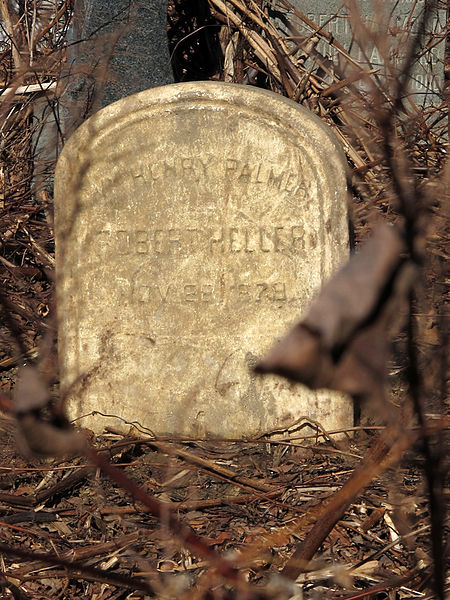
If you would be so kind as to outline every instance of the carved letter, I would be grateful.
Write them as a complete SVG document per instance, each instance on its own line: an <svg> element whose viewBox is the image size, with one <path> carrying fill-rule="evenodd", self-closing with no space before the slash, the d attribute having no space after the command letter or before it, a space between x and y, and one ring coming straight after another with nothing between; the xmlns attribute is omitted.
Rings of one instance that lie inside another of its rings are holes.
<svg viewBox="0 0 450 600"><path fill-rule="evenodd" d="M106 230L103 230L95 232L96 237L98 238L94 241L100 245L101 249L103 249L108 246L110 241L111 231Z"/></svg>
<svg viewBox="0 0 450 600"><path fill-rule="evenodd" d="M210 284L205 284L201 286L201 301L209 303L213 302L214 298L214 287Z"/></svg>
<svg viewBox="0 0 450 600"><path fill-rule="evenodd" d="M184 287L184 300L187 302L195 302L197 299L197 285L193 284L185 284Z"/></svg>
<svg viewBox="0 0 450 600"><path fill-rule="evenodd" d="M158 292L162 301L163 302L167 302L168 296L169 291L171 286L169 285L167 285L167 286L164 294L163 290L157 284L156 286Z"/></svg>
<svg viewBox="0 0 450 600"><path fill-rule="evenodd" d="M141 285L138 289L136 294L138 302L142 303L146 303L149 302L150 293L150 289L149 286L145 285Z"/></svg>
<svg viewBox="0 0 450 600"><path fill-rule="evenodd" d="M186 158L182 158L181 161L181 165L183 170L186 171L192 171L193 169L193 159L190 157Z"/></svg>
<svg viewBox="0 0 450 600"><path fill-rule="evenodd" d="M176 164L175 159L172 159L172 164L168 163L167 158L164 162L164 174L165 176L170 175L176 176Z"/></svg>
<svg viewBox="0 0 450 600"><path fill-rule="evenodd" d="M188 237L189 253L193 253L195 249L195 234L199 235L201 231L202 230L200 230L196 228L187 228L186 230L188 233ZM198 236L197 238L197 244L198 242Z"/></svg>
<svg viewBox="0 0 450 600"><path fill-rule="evenodd" d="M274 230L274 246L275 252L279 252L282 251L280 240L279 232L283 231L285 227L275 227Z"/></svg>
<svg viewBox="0 0 450 600"><path fill-rule="evenodd" d="M286 287L284 283L275 283L272 285L273 293L273 301L286 301L287 297L286 296Z"/></svg>
<svg viewBox="0 0 450 600"><path fill-rule="evenodd" d="M267 295L268 287L269 286L265 283L257 283L256 285L258 290L256 300L254 301L259 302L261 302L261 300L264 294Z"/></svg>
<svg viewBox="0 0 450 600"><path fill-rule="evenodd" d="M216 247L215 244L217 244L223 254L224 250L224 230L222 227L220 230L219 237L215 237L214 235L214 231L211 231L210 246L210 253L214 255L214 248Z"/></svg>
<svg viewBox="0 0 450 600"><path fill-rule="evenodd" d="M145 231L139 230L141 231L136 231L136 242L135 246L136 248L136 252L140 254L144 254L148 253L148 235L146 231Z"/></svg>
<svg viewBox="0 0 450 600"><path fill-rule="evenodd" d="M251 285L243 283L245 284L240 284L237 286L238 290L238 294L239 300L241 300L245 302L249 302L251 299L250 290L250 286Z"/></svg>
<svg viewBox="0 0 450 600"><path fill-rule="evenodd" d="M259 245L262 252L270 252L271 248L265 247L264 246L264 236L265 234L267 239L269 237L265 231L264 228L260 228L259 231Z"/></svg>
<svg viewBox="0 0 450 600"><path fill-rule="evenodd" d="M255 177L255 183L264 183L264 180L260 178L261 168L262 170L263 164L264 163L259 163Z"/></svg>
<svg viewBox="0 0 450 600"><path fill-rule="evenodd" d="M125 230L120 230L116 232L116 239L118 243L118 254L125 255L130 253L130 240L128 232Z"/></svg>
<svg viewBox="0 0 450 600"><path fill-rule="evenodd" d="M304 250L304 235L302 227L298 226L291 226L291 230L292 250L295 251Z"/></svg>
<svg viewBox="0 0 450 600"><path fill-rule="evenodd" d="M293 192L295 188L296 178L296 177L295 173L290 172L292 173L289 173L284 184L283 189L284 191L289 192Z"/></svg>
<svg viewBox="0 0 450 600"><path fill-rule="evenodd" d="M181 237L180 230L176 229L169 229L168 242L169 240L169 246L174 254L180 253L182 248L181 241Z"/></svg>
<svg viewBox="0 0 450 600"><path fill-rule="evenodd" d="M230 159L230 158L226 160L226 165L225 167L226 175L230 175L233 171L235 172L237 168L238 161L234 159Z"/></svg>
<svg viewBox="0 0 450 600"><path fill-rule="evenodd" d="M236 228L231 227L229 231L230 249L231 252L240 252L241 248L239 247L234 247L237 242L236 236L234 235L238 233L238 229Z"/></svg>
<svg viewBox="0 0 450 600"><path fill-rule="evenodd" d="M153 239L154 249L155 253L159 254L163 252L163 231L161 230L155 230L154 233Z"/></svg>
<svg viewBox="0 0 450 600"><path fill-rule="evenodd" d="M249 232L247 228L243 231L245 231L245 252L254 252L254 248L249 248Z"/></svg>
<svg viewBox="0 0 450 600"><path fill-rule="evenodd" d="M241 171L239 177L238 176L239 181L244 181L248 182L250 179L252 173L252 169L247 162L243 166Z"/></svg>
<svg viewBox="0 0 450 600"><path fill-rule="evenodd" d="M212 160L212 156L208 156L204 163L201 157L198 157L198 160L201 165L203 169L203 175L206 176L207 172L207 168L211 162Z"/></svg>
<svg viewBox="0 0 450 600"><path fill-rule="evenodd" d="M268 186L272 185L273 186L279 189L280 189L281 184L284 173L282 172L277 176L273 173L273 169L271 167L268 179Z"/></svg>
<svg viewBox="0 0 450 600"><path fill-rule="evenodd" d="M161 177L161 164L159 163L155 164L152 164L151 167L151 175L153 180L155 181ZM159 169L159 174L158 172Z"/></svg>

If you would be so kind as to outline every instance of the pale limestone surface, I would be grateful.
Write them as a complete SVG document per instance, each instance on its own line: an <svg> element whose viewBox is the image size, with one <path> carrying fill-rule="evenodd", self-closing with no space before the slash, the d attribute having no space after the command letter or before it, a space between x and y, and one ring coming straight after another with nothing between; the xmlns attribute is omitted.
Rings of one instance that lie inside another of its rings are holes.
<svg viewBox="0 0 450 600"><path fill-rule="evenodd" d="M330 131L316 116L278 95L254 88L213 82L174 84L142 92L105 107L81 126L66 144L58 164L55 182L55 212L60 365L63 390L69 390L69 411L79 424L100 431L105 425L126 428L125 422L136 422L158 434L246 436L289 425L304 415L330 429L352 426L353 410L349 399L327 391L314 393L299 385L294 387L281 378L255 376L250 369L268 349L303 313L323 282L348 256L345 157ZM120 417L103 417L94 411Z"/></svg>

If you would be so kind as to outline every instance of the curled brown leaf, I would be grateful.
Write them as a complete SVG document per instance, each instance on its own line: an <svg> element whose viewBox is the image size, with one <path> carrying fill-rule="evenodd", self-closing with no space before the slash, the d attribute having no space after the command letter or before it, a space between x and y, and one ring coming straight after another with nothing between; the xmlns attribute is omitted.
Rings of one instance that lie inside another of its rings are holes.
<svg viewBox="0 0 450 600"><path fill-rule="evenodd" d="M349 393L355 397L378 394L385 378L385 367L388 349L386 331L392 322L399 305L406 297L411 280L410 269L411 263L405 256L406 246L402 235L398 229L386 224L379 224L372 237L324 286L305 317L280 341L256 367L258 373L275 373L304 384L313 389L326 387Z"/></svg>
<svg viewBox="0 0 450 600"><path fill-rule="evenodd" d="M74 429L63 415L56 413L51 403L47 386L37 368L32 366L25 366L20 370L18 380L14 392L14 412L17 419L18 431L17 431L19 447L26 453L31 453L46 456L58 456L82 452L86 444L86 438Z"/></svg>

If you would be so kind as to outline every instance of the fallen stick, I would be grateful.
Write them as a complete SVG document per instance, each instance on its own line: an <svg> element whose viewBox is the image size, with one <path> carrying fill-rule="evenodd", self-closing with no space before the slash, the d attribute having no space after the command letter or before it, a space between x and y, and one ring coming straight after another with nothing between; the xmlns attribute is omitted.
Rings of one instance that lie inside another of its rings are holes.
<svg viewBox="0 0 450 600"><path fill-rule="evenodd" d="M283 576L295 581L299 574L303 572L318 549L348 508L372 480L398 461L403 456L404 452L414 444L420 436L418 432L408 432L391 445L388 441L389 432L378 440L378 441L367 457L362 461L348 481L329 500L315 524L302 542L298 544L295 551L281 572Z"/></svg>

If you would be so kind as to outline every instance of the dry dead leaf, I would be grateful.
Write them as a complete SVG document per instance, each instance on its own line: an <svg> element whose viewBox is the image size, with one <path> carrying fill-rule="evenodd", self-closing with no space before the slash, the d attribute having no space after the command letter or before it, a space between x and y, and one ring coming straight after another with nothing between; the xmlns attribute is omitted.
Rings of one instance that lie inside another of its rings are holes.
<svg viewBox="0 0 450 600"><path fill-rule="evenodd" d="M80 452L84 449L87 439L73 428L63 415L56 414L49 403L49 391L37 368L27 365L20 370L18 379L14 392L14 412L17 418L18 428L18 445L26 453L32 453L45 456L58 456ZM45 408L49 414L45 414Z"/></svg>
<svg viewBox="0 0 450 600"><path fill-rule="evenodd" d="M379 224L370 240L325 284L316 300L312 304L309 312L268 354L255 368L258 373L276 373L315 389L325 387L349 393L356 397L378 394L384 383L388 350L386 331L393 319L395 309L406 296L411 280L408 260L403 256L406 247L399 229L386 224Z"/></svg>

